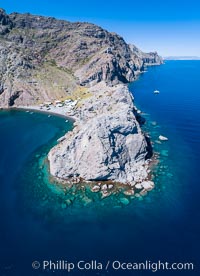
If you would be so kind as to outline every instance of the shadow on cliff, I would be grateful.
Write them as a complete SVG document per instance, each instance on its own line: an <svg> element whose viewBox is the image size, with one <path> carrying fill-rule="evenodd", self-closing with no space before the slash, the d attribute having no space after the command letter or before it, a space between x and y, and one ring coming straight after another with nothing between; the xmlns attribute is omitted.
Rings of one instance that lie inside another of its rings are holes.
<svg viewBox="0 0 200 276"><path fill-rule="evenodd" d="M153 149L150 138L149 136L145 135L145 139L147 144L147 148L146 148L148 153L147 154L145 158L146 160L151 158L153 155ZM141 126L143 126L145 124L146 120L146 119L136 112L135 115L136 119L140 125Z"/></svg>
<svg viewBox="0 0 200 276"><path fill-rule="evenodd" d="M140 115L138 114L135 115L137 122L138 122L140 126L144 125L146 121L147 120Z"/></svg>
<svg viewBox="0 0 200 276"><path fill-rule="evenodd" d="M147 154L145 158L146 160L152 158L153 154L153 148L151 142L150 137L145 135L145 139L147 144L146 150L147 148Z"/></svg>

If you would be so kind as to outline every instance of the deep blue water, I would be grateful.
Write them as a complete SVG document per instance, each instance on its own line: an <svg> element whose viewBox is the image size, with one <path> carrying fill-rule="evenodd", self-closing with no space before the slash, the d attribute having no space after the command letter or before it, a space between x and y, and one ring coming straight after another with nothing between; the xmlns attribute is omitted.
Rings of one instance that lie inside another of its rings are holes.
<svg viewBox="0 0 200 276"><path fill-rule="evenodd" d="M47 272L40 270L32 270L31 263L36 260L40 262L51 259L55 261L60 259L75 262L79 260L96 260L104 264L109 260L119 260L125 262L165 261L178 262L194 262L196 271L158 271L155 275L199 275L198 265L199 261L199 236L200 230L199 209L200 205L199 198L200 192L198 170L198 161L200 150L199 140L200 136L200 116L199 112L200 98L200 61L168 61L162 66L152 67L129 87L134 94L136 104L142 111L147 123L142 127L151 136L155 153L159 154L160 163L154 170L154 180L156 184L156 188L143 198L133 199L128 206L117 205L115 197L101 200L96 195L92 198L93 202L84 207L81 203L81 197L73 201L74 203L67 208L63 203L68 195L51 183L45 158L49 149L64 132L72 128L72 123L66 123L65 119L44 114L15 111L10 112L4 111L0 112L0 217L1 221L0 234L0 275L67 275L66 271ZM114 271L110 269L106 271L73 271L69 275L151 275L146 271ZM160 144L157 137L161 134L168 137L169 141ZM161 90L159 95L152 94L155 89ZM86 191L87 196L91 197L90 193ZM70 198L75 196L70 193Z"/></svg>

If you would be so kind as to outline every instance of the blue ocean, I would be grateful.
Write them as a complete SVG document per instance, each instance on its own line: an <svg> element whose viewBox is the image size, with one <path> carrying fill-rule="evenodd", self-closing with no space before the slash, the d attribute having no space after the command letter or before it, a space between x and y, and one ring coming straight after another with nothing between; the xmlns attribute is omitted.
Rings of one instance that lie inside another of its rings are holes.
<svg viewBox="0 0 200 276"><path fill-rule="evenodd" d="M154 190L143 197L131 199L128 205L120 205L114 196L101 200L97 194L93 195L86 189L83 193L74 186L71 191L65 190L54 183L49 174L46 157L49 150L63 134L73 128L73 122L64 118L41 113L20 111L0 111L0 253L0 275L10 276L55 275L155 275L200 275L199 267L200 233L200 184L198 172L199 168L200 140L200 61L166 61L163 65L148 68L134 83L130 84L130 89L134 96L136 105L146 121L142 128L151 138L153 149L159 163L153 167L152 177L156 185ZM145 270L113 269L112 265L107 267L108 261L120 263L164 262L175 263L194 263L193 270ZM63 269L42 269L42 262L49 261L55 262L63 259L67 263L90 263L83 269L74 269L69 272ZM103 263L103 269L94 268L86 269L93 262ZM159 135L167 136L168 140L162 142L158 139ZM69 200L74 203L68 206L64 203ZM88 204L82 204L83 199L87 198ZM153 94L154 90L159 90L160 94Z"/></svg>

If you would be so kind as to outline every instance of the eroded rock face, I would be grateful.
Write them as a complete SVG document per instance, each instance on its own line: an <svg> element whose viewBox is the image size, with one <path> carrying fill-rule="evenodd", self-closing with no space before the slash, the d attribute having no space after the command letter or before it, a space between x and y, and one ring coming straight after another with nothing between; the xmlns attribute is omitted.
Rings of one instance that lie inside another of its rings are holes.
<svg viewBox="0 0 200 276"><path fill-rule="evenodd" d="M33 104L46 101L51 101L72 95L79 85L85 86L89 87L103 81L110 85L121 83L127 83L134 80L143 68L144 63L161 63L156 52L153 58L141 52L137 47L133 48L126 44L123 38L116 34L108 32L100 27L93 24L76 22L74 23L49 17L37 16L29 14L24 14L14 13L7 15L4 10L0 10L0 85L1 89L0 96L0 107L8 106L11 100L14 106Z"/></svg>
<svg viewBox="0 0 200 276"><path fill-rule="evenodd" d="M13 23L9 17L5 12L4 10L0 8L0 34L3 35L9 32L12 27L13 27Z"/></svg>
<svg viewBox="0 0 200 276"><path fill-rule="evenodd" d="M145 53L143 52L138 48L136 46L132 44L129 45L131 52L132 50L132 53L136 55L141 61L142 59L143 64L143 68L144 66L153 65L158 65L163 63L163 61L161 57L159 56L157 52L153 52Z"/></svg>
<svg viewBox="0 0 200 276"><path fill-rule="evenodd" d="M141 170L141 165L144 164L147 153L147 145L146 140L135 117L134 112L133 100L126 86L122 85L118 85L106 91L106 85L100 85L92 89L94 94L93 98L85 102L85 106L81 108L88 111L84 114L83 120L79 118L80 120L78 125L73 131L66 134L66 139L51 150L48 156L50 163L50 170L53 175L59 178L66 179L70 177L77 176L87 180L112 180L124 183L129 183L135 181L135 176L138 171L143 180L148 175L145 169ZM93 106L93 117L89 111L91 106ZM98 90L101 89L102 97L99 98ZM77 112L77 116L81 116L81 112ZM101 108L102 102L104 103L104 108ZM96 94L94 91L96 88Z"/></svg>

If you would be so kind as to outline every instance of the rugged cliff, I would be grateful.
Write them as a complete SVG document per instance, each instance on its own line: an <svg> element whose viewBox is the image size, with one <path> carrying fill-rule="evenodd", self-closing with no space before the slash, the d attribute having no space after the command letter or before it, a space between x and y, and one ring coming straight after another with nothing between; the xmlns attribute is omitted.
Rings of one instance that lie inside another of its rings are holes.
<svg viewBox="0 0 200 276"><path fill-rule="evenodd" d="M159 56L157 52L153 52L145 53L143 52L138 48L134 45L133 44L129 44L129 46L132 52L136 54L139 59L142 60L143 64L143 68L145 66L157 65L162 63L163 62L161 57Z"/></svg>
<svg viewBox="0 0 200 276"><path fill-rule="evenodd" d="M60 143L49 152L50 169L52 174L58 178L67 179L73 177L78 177L88 180L110 180L133 184L145 180L148 174L147 160L149 156L149 146L136 118L138 114L133 104L133 99L125 84L133 81L147 64L160 64L163 60L155 53L144 54L137 47L126 44L122 37L114 33L110 33L102 28L92 24L79 22L73 23L53 18L15 13L8 15L0 8L0 107L40 104L45 100L53 101L57 99L62 100L69 98L77 99L78 103L73 115L76 119L76 125L72 132L67 133Z"/></svg>
<svg viewBox="0 0 200 276"><path fill-rule="evenodd" d="M131 49L119 35L110 33L95 25L87 23L73 23L48 17L36 16L28 14L21 14L15 13L8 15L0 8L0 106L8 106L40 103L45 100L52 100L72 95L79 85L85 85L90 86L103 80L108 84L115 84L120 82L127 83L133 80L143 66L144 61L135 49Z"/></svg>

